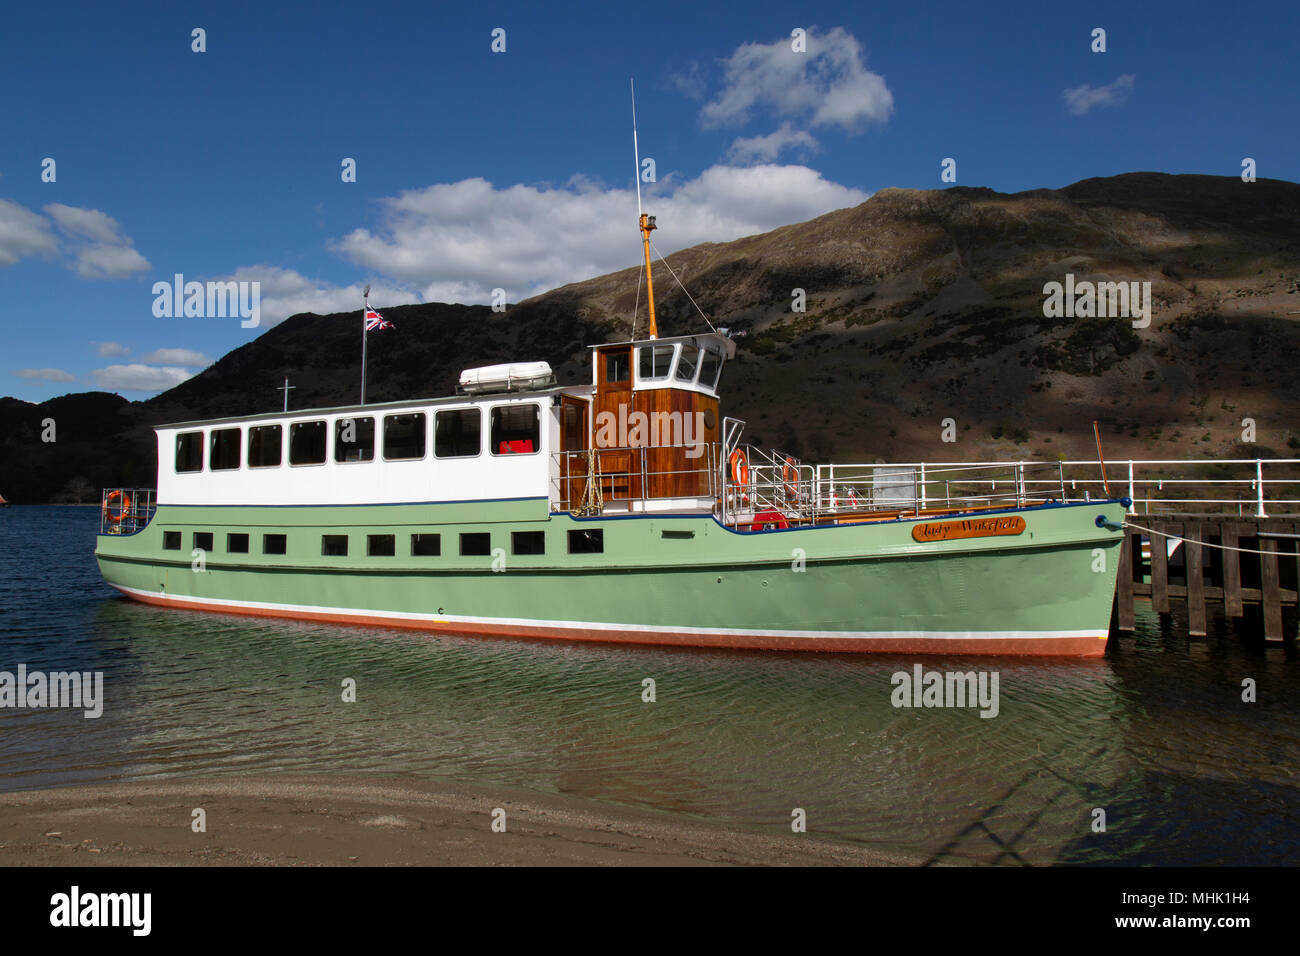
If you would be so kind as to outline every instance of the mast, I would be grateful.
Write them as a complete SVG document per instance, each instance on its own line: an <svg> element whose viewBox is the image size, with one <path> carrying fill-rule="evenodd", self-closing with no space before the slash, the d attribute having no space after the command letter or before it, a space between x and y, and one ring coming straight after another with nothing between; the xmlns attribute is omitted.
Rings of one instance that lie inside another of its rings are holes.
<svg viewBox="0 0 1300 956"><path fill-rule="evenodd" d="M649 339L657 339L657 327L655 313L653 283L650 250L650 232L656 228L655 216L648 216L642 211L640 187L640 167L636 125L634 80L631 80L634 145L636 190L638 205L639 227L642 235L648 293Z"/></svg>

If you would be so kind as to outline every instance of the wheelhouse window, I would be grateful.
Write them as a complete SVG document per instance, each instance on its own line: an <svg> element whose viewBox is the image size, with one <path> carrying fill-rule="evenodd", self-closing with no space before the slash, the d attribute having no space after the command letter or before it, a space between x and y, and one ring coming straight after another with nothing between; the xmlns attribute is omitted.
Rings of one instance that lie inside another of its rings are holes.
<svg viewBox="0 0 1300 956"><path fill-rule="evenodd" d="M675 374L676 379L683 382L690 383L694 381L698 364L700 350L692 346L683 346Z"/></svg>
<svg viewBox="0 0 1300 956"><path fill-rule="evenodd" d="M460 555L465 556L488 556L491 552L491 538L490 533L460 533Z"/></svg>
<svg viewBox="0 0 1300 956"><path fill-rule="evenodd" d="M367 556L395 556L395 534L373 534L367 536Z"/></svg>
<svg viewBox="0 0 1300 956"><path fill-rule="evenodd" d="M481 443L481 414L479 408L466 408L440 411L435 414L435 456L439 458L474 457L479 456Z"/></svg>
<svg viewBox="0 0 1300 956"><path fill-rule="evenodd" d="M701 364L698 382L700 386L716 390L718 380L722 365L722 357L717 353L706 348L702 353Z"/></svg>
<svg viewBox="0 0 1300 956"><path fill-rule="evenodd" d="M630 355L627 349L604 352L605 374L605 382L610 383L618 383L630 381Z"/></svg>
<svg viewBox="0 0 1300 956"><path fill-rule="evenodd" d="M179 433L176 438L175 469L176 473L200 472L203 466L203 432Z"/></svg>
<svg viewBox="0 0 1300 956"><path fill-rule="evenodd" d="M213 551L213 532L194 532L192 536L192 547L209 553Z"/></svg>
<svg viewBox="0 0 1300 956"><path fill-rule="evenodd" d="M240 468L241 446L241 431L238 427L227 429L215 429L210 434L210 451L209 464L210 470L234 470Z"/></svg>
<svg viewBox="0 0 1300 956"><path fill-rule="evenodd" d="M290 465L306 465L323 464L326 459L326 422L321 420L315 421L293 423L290 427L289 455Z"/></svg>
<svg viewBox="0 0 1300 956"><path fill-rule="evenodd" d="M372 461L374 457L374 417L354 417L335 420L334 461L339 462L357 462Z"/></svg>
<svg viewBox="0 0 1300 956"><path fill-rule="evenodd" d="M388 415L384 420L383 452L385 461L421 459L425 457L426 443L426 417L424 413Z"/></svg>
<svg viewBox="0 0 1300 956"><path fill-rule="evenodd" d="M182 533L178 530L169 530L163 532L164 549L169 550L180 550L182 541Z"/></svg>
<svg viewBox="0 0 1300 956"><path fill-rule="evenodd" d="M525 404L496 406L491 411L491 427L490 448L494 455L531 454L540 451L540 413L538 404Z"/></svg>
<svg viewBox="0 0 1300 956"><path fill-rule="evenodd" d="M321 554L324 556L348 556L348 535L335 535L327 534L322 536L322 543Z"/></svg>
<svg viewBox="0 0 1300 956"><path fill-rule="evenodd" d="M248 553L249 549L249 535L246 533L227 533L227 552L232 553Z"/></svg>
<svg viewBox="0 0 1300 956"><path fill-rule="evenodd" d="M666 380L670 374L675 350L674 346L670 344L659 344L650 346L643 346L639 348L639 381Z"/></svg>
<svg viewBox="0 0 1300 956"><path fill-rule="evenodd" d="M284 534L272 534L263 534L263 553L273 555L282 555L286 554L287 546L287 536Z"/></svg>
<svg viewBox="0 0 1300 956"><path fill-rule="evenodd" d="M254 426L249 429L248 448L248 464L250 468L265 467L278 467L282 461L282 425L274 425Z"/></svg>

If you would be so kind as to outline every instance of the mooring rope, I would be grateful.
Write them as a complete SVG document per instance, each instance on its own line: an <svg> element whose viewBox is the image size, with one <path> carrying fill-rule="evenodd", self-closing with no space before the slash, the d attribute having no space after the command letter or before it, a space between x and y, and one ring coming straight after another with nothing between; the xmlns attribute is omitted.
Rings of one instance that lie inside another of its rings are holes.
<svg viewBox="0 0 1300 956"><path fill-rule="evenodd" d="M1123 526L1151 535L1157 535L1164 538L1177 540L1187 543L1195 543L1204 547L1226 551L1280 557L1292 556L1293 552L1286 552L1278 550L1268 551L1216 544L1206 541L1188 538L1184 536L1143 527L1132 522L1124 521Z"/></svg>

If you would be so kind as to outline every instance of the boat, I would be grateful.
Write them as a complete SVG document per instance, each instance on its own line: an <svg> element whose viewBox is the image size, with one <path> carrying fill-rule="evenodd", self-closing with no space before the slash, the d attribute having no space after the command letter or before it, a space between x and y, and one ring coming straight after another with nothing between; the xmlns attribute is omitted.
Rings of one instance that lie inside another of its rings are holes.
<svg viewBox="0 0 1300 956"><path fill-rule="evenodd" d="M465 369L455 395L372 404L361 404L168 424L155 428L159 465L155 489L106 489L95 555L105 582L136 601L173 608L490 636L792 651L1101 656L1107 644L1127 499L1072 501L1058 463L815 465L744 440L744 421L721 416L721 382L738 342L709 321L695 334L658 336L649 235L657 223L639 208L649 324L643 333L590 347L590 383L560 387L544 360Z"/></svg>

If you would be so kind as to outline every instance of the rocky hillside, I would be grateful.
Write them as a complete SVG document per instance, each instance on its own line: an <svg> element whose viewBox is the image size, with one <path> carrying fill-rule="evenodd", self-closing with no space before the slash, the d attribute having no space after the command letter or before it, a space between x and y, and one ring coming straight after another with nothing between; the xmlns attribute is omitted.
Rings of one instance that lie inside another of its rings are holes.
<svg viewBox="0 0 1300 956"><path fill-rule="evenodd" d="M724 412L748 420L748 438L818 461L1091 457L1093 418L1102 421L1108 457L1197 457L1223 453L1300 456L1300 423L1292 363L1299 349L1300 261L1300 185L1279 181L1137 173L1012 195L972 187L932 191L885 189L857 207L733 242L695 246L667 258L709 319L738 335L739 357L723 377ZM295 407L355 403L358 374L357 315L297 315L229 354L197 377L145 403L92 392L35 405L0 399L0 491L13 501L44 500L80 475L96 486L153 482L150 424L276 409L282 377L292 377ZM373 401L450 393L460 368L514 360L548 359L566 384L586 380L585 344L629 336L639 271L634 268L554 290L496 314L487 308L434 304L384 309L398 329L371 337L368 398ZM1153 313L1149 328L1135 329L1129 319L1045 317L1043 286L1069 274L1081 281L1150 281ZM662 265L654 274L661 335L700 330L705 322ZM39 442L41 419L67 421L56 445ZM1246 417L1256 421L1259 443L1237 449ZM958 442L939 440L946 417L956 422ZM794 311L795 290L803 290L806 311Z"/></svg>

